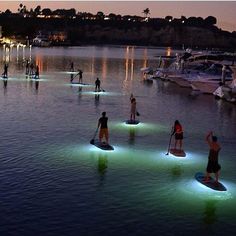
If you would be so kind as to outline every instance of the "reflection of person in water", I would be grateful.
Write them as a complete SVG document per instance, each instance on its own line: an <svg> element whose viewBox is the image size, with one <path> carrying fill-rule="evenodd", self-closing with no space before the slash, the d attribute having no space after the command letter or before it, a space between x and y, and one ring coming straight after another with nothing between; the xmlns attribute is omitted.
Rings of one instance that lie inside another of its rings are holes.
<svg viewBox="0 0 236 236"><path fill-rule="evenodd" d="M82 86L79 86L78 88L78 92L81 93L82 91Z"/></svg>
<svg viewBox="0 0 236 236"><path fill-rule="evenodd" d="M175 165L177 166L174 166L171 170L173 176L176 177L180 177L182 173L181 166L179 165Z"/></svg>
<svg viewBox="0 0 236 236"><path fill-rule="evenodd" d="M98 159L98 171L101 177L103 178L106 172L108 165L107 166L108 161L106 155L100 155Z"/></svg>
<svg viewBox="0 0 236 236"><path fill-rule="evenodd" d="M134 128L130 128L129 131L129 144L133 145L135 141L135 129Z"/></svg>
<svg viewBox="0 0 236 236"><path fill-rule="evenodd" d="M95 94L95 106L98 106L99 104L100 95L99 94Z"/></svg>
<svg viewBox="0 0 236 236"><path fill-rule="evenodd" d="M203 215L203 222L208 225L210 225L216 222L217 218L216 213L216 202L218 201L213 200L209 200L205 202L205 209Z"/></svg>
<svg viewBox="0 0 236 236"><path fill-rule="evenodd" d="M8 88L7 87L7 85L8 79L4 79L3 81L4 89Z"/></svg>
<svg viewBox="0 0 236 236"><path fill-rule="evenodd" d="M35 83L35 89L38 90L39 88L39 80L36 80Z"/></svg>

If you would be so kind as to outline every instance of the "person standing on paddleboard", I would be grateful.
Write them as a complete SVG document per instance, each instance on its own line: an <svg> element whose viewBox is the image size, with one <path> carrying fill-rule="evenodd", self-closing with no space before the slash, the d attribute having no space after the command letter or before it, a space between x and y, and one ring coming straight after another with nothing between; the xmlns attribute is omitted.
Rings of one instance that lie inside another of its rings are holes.
<svg viewBox="0 0 236 236"><path fill-rule="evenodd" d="M175 135L175 144L174 149L177 150L178 150L177 148L177 144L179 147L179 151L183 150L182 149L183 132L183 129L179 121L177 119L174 124L174 127L172 135Z"/></svg>
<svg viewBox="0 0 236 236"><path fill-rule="evenodd" d="M205 182L209 181L210 177L210 174L213 173L215 174L215 182L218 183L219 177L219 172L221 168L221 167L218 163L218 155L221 148L219 143L217 141L217 137L212 135L214 134L212 132L211 130L207 135L206 137L206 141L208 144L210 148L208 158L208 162L206 170L206 175L204 180Z"/></svg>
<svg viewBox="0 0 236 236"><path fill-rule="evenodd" d="M136 100L133 96L133 95L132 93L130 99L131 103L130 118L131 121L135 121L136 111Z"/></svg>
<svg viewBox="0 0 236 236"><path fill-rule="evenodd" d="M102 142L102 140L105 135L106 142L105 144L106 144L110 143L108 142L109 140L108 127L107 123L108 121L108 117L106 117L106 112L102 112L102 118L101 116L98 122L98 129L100 126L99 136L99 140L101 144Z"/></svg>
<svg viewBox="0 0 236 236"><path fill-rule="evenodd" d="M95 82L95 92L100 92L100 85L101 83L98 77Z"/></svg>
<svg viewBox="0 0 236 236"><path fill-rule="evenodd" d="M74 72L74 63L72 61L70 64L70 72Z"/></svg>
<svg viewBox="0 0 236 236"><path fill-rule="evenodd" d="M80 69L78 73L79 75L79 83L83 83L82 79L83 75L83 71L81 70Z"/></svg>

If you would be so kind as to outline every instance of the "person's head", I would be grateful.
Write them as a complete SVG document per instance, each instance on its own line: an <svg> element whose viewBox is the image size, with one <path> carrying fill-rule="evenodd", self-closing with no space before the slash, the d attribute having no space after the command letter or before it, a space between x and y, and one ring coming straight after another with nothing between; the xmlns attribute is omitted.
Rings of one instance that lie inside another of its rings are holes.
<svg viewBox="0 0 236 236"><path fill-rule="evenodd" d="M212 136L212 140L213 142L217 142L217 136Z"/></svg>
<svg viewBox="0 0 236 236"><path fill-rule="evenodd" d="M175 120L175 125L179 125L180 124L178 120Z"/></svg>
<svg viewBox="0 0 236 236"><path fill-rule="evenodd" d="M133 98L131 99L131 103L135 102L136 100L137 99Z"/></svg>
<svg viewBox="0 0 236 236"><path fill-rule="evenodd" d="M102 112L102 117L105 117L106 116L106 112Z"/></svg>

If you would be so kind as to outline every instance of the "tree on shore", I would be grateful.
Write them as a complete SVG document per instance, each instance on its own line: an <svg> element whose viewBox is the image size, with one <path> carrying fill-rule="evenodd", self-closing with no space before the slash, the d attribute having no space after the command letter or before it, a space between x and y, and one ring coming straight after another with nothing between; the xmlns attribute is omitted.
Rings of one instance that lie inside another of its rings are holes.
<svg viewBox="0 0 236 236"><path fill-rule="evenodd" d="M144 9L142 13L143 13L145 18L149 17L147 16L150 15L150 10L151 9L147 8L145 9Z"/></svg>

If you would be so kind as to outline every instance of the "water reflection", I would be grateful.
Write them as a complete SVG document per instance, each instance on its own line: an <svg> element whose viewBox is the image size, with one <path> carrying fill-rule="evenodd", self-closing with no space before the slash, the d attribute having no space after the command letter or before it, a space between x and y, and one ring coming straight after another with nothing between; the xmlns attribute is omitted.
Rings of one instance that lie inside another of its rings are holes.
<svg viewBox="0 0 236 236"><path fill-rule="evenodd" d="M100 180L102 183L105 177L105 175L107 171L108 166L108 162L107 155L105 154L100 153L98 159L98 164L97 169L100 176Z"/></svg>
<svg viewBox="0 0 236 236"><path fill-rule="evenodd" d="M36 80L35 83L35 88L38 93L39 85L39 80Z"/></svg>
<svg viewBox="0 0 236 236"><path fill-rule="evenodd" d="M99 103L100 95L99 94L95 94L95 107L98 107Z"/></svg>
<svg viewBox="0 0 236 236"><path fill-rule="evenodd" d="M181 165L178 164L176 165L173 167L172 166L171 172L174 178L175 177L180 177L182 175L183 171L181 168Z"/></svg>
<svg viewBox="0 0 236 236"><path fill-rule="evenodd" d="M135 143L135 129L134 128L130 128L129 131L129 144L132 145Z"/></svg>
<svg viewBox="0 0 236 236"><path fill-rule="evenodd" d="M3 79L3 83L4 93L5 96L7 93L7 89L8 79L6 78L7 79Z"/></svg>
<svg viewBox="0 0 236 236"><path fill-rule="evenodd" d="M217 201L215 200L207 200L205 203L205 208L203 214L203 221L206 225L210 225L214 224L217 220L216 209L216 205Z"/></svg>

